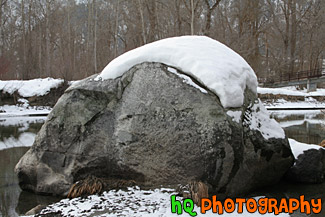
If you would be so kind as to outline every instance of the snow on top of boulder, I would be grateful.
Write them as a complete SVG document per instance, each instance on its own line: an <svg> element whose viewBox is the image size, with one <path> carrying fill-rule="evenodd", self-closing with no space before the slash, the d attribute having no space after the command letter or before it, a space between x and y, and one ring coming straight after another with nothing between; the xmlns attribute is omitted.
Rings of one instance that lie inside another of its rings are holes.
<svg viewBox="0 0 325 217"><path fill-rule="evenodd" d="M200 87L200 86L193 82L191 78L185 75L178 73L176 69L169 67L166 69L170 72L171 72L176 75L182 79L184 83L189 84L189 85L194 87L198 89L203 93L208 93L205 89Z"/></svg>
<svg viewBox="0 0 325 217"><path fill-rule="evenodd" d="M241 56L225 45L217 41L205 36L183 36L179 37L168 38L148 44L125 53L110 62L104 69L94 80L114 79L121 76L127 71L135 65L145 62L159 62L176 68L195 79L218 96L222 104L225 108L230 107L238 107L242 106L244 99L244 93L246 86L256 93L257 85L257 79L255 73L249 65Z"/></svg>
<svg viewBox="0 0 325 217"><path fill-rule="evenodd" d="M59 87L64 81L63 79L44 78L44 79L22 80L15 80L1 81L0 79L0 91L10 93L8 94L13 94L14 92L18 91L19 95L23 97L42 96L47 94L50 90L50 89Z"/></svg>
<svg viewBox="0 0 325 217"><path fill-rule="evenodd" d="M299 155L304 153L304 151L311 149L322 149L322 147L318 145L311 144L307 144L299 142L293 139L289 139L289 143L293 154L295 158L296 159L297 159Z"/></svg>

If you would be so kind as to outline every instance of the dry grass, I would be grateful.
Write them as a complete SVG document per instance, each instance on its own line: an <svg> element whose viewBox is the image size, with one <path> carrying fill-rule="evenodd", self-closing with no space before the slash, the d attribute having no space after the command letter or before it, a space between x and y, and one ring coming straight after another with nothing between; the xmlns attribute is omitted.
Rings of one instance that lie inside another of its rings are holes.
<svg viewBox="0 0 325 217"><path fill-rule="evenodd" d="M195 204L200 207L201 205L201 199L203 198L207 198L209 197L208 192L208 185L200 181L193 181L188 184L184 186L180 186L177 190L178 191L180 196L181 196L185 199L190 198L188 199L192 199Z"/></svg>
<svg viewBox="0 0 325 217"><path fill-rule="evenodd" d="M324 140L319 144L318 145L325 148L325 140Z"/></svg>
<svg viewBox="0 0 325 217"><path fill-rule="evenodd" d="M102 180L93 176L88 176L86 179L79 181L72 185L68 194L67 197L71 199L72 198L73 198L90 195L99 193L103 193L102 192L104 188L104 184Z"/></svg>
<svg viewBox="0 0 325 217"><path fill-rule="evenodd" d="M72 198L81 197L95 194L99 194L103 192L104 191L106 191L114 189L125 189L128 187L137 185L135 184L137 183L133 180L110 179L106 179L98 178L94 176L89 176L85 179L79 181L72 185L68 194L67 197L71 199Z"/></svg>

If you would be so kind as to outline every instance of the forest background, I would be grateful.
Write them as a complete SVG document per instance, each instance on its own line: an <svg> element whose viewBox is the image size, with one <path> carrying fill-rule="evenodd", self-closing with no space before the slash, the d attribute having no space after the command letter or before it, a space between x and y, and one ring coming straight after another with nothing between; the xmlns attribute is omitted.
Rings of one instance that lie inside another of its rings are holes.
<svg viewBox="0 0 325 217"><path fill-rule="evenodd" d="M224 43L244 57L255 71L260 80L294 72L319 68L323 67L325 56L325 0L319 0L0 0L0 79L4 80L13 79L27 79L48 77L61 78L68 80L77 80L99 72L113 59L123 53L142 45L168 37L187 35L205 35Z"/></svg>

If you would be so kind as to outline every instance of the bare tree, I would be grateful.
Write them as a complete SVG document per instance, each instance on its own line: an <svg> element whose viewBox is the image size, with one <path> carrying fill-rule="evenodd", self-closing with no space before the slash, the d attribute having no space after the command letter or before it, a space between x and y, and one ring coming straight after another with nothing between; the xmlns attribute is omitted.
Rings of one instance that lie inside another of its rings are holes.
<svg viewBox="0 0 325 217"><path fill-rule="evenodd" d="M212 5L211 7L210 2L209 0L204 0L207 10L206 19L206 23L204 31L204 35L209 36L210 34L211 24L212 16L212 12L216 9L219 4L220 4L221 0L216 0Z"/></svg>

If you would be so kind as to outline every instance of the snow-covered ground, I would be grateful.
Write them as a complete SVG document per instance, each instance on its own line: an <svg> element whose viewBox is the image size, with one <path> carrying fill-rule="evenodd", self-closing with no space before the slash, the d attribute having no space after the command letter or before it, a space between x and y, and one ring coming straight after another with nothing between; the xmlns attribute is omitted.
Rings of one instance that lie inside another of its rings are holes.
<svg viewBox="0 0 325 217"><path fill-rule="evenodd" d="M310 92L308 94L307 89L299 90L297 90L297 88L293 86L289 86L291 87L273 88L271 88L257 87L257 92L260 94L268 94L279 95L298 96L310 97L315 96L325 96L325 89L320 89L319 87L316 91Z"/></svg>
<svg viewBox="0 0 325 217"><path fill-rule="evenodd" d="M4 81L0 80L0 93L7 93L12 94L16 92L22 97L43 96L49 93L51 89L59 87L65 81L62 79L45 78L45 79L21 80L12 80ZM24 98L18 99L18 105L4 105L0 106L0 117L18 116L33 115L47 115L51 111L51 107L39 106L30 106L28 101Z"/></svg>
<svg viewBox="0 0 325 217"><path fill-rule="evenodd" d="M12 94L17 91L18 92L20 96L24 97L41 96L46 95L50 90L50 89L59 87L64 81L63 79L44 78L46 79L21 80L14 80L4 81L0 80L0 92Z"/></svg>
<svg viewBox="0 0 325 217"><path fill-rule="evenodd" d="M299 101L293 102L282 99L275 100L274 102L265 102L263 103L266 108L270 110L273 109L280 109L278 110L285 109L293 109L291 110L298 109L307 109L305 110L312 109L325 109L325 102L321 102L311 97L309 97L304 100L305 101Z"/></svg>
<svg viewBox="0 0 325 217"><path fill-rule="evenodd" d="M19 116L38 115L47 115L51 110L51 108L46 106L27 106L23 104L24 105L8 105L0 106L0 117L14 117Z"/></svg>
<svg viewBox="0 0 325 217"><path fill-rule="evenodd" d="M64 216L90 216L113 217L117 216L124 217L171 217L175 216L189 217L190 215L183 211L183 213L179 215L171 212L171 196L176 194L175 190L165 188L150 190L142 190L137 187L130 188L126 191L121 190L105 192L101 195L92 195L85 199L77 198L71 200L65 199L55 204L48 206L42 213L58 212ZM237 209L232 213L228 213L224 212L221 216L230 217L244 216L245 217L257 217L261 216L266 217L271 217L275 216L280 217L289 217L289 214L281 213L278 216L272 213L260 214L258 212L252 213L247 212L246 208L244 206L242 214L238 214ZM193 211L196 212L198 217L213 217L218 215L210 210L203 214L200 211L199 207L195 206ZM176 197L177 201L182 201L182 197Z"/></svg>

